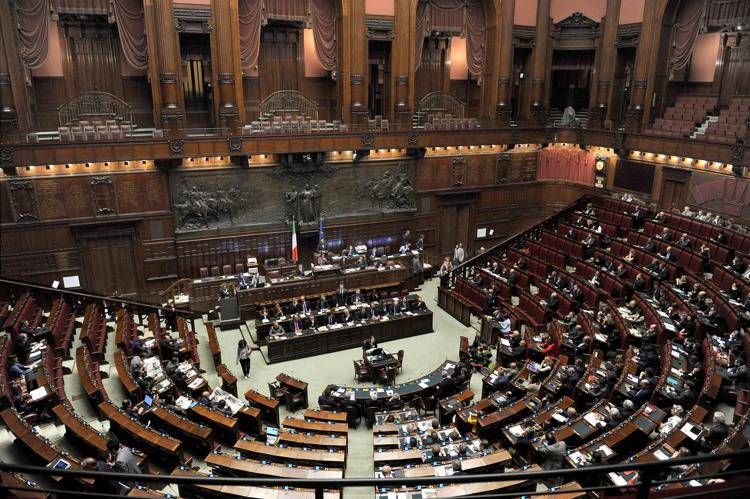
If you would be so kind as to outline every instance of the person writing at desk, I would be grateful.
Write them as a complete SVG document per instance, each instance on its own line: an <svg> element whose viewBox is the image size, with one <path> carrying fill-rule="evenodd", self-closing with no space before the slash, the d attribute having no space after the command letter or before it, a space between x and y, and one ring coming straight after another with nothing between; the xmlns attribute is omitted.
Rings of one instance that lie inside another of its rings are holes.
<svg viewBox="0 0 750 499"><path fill-rule="evenodd" d="M283 335L285 331L284 330L282 326L281 326L275 319L269 330L269 335L272 337L278 337Z"/></svg>
<svg viewBox="0 0 750 499"><path fill-rule="evenodd" d="M351 325L354 321L354 317L350 314L349 309L345 309L343 312L342 317L341 315L340 323L346 325Z"/></svg>

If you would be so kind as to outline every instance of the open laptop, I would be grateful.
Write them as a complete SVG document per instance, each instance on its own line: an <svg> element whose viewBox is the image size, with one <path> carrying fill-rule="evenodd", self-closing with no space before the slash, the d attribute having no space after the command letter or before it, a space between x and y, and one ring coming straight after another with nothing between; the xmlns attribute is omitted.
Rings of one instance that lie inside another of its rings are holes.
<svg viewBox="0 0 750 499"><path fill-rule="evenodd" d="M268 426L265 428L266 434L266 443L270 445L275 445L278 440L279 429L275 427Z"/></svg>
<svg viewBox="0 0 750 499"><path fill-rule="evenodd" d="M144 396L144 403L147 407L151 407L153 404L154 400L152 396L148 394Z"/></svg>

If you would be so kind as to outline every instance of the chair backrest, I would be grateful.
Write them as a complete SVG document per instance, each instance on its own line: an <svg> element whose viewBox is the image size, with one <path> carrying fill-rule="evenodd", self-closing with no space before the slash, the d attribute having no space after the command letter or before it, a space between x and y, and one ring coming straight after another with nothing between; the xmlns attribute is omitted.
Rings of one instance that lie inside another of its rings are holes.
<svg viewBox="0 0 750 499"><path fill-rule="evenodd" d="M207 267L201 267L199 271L200 273L200 277L203 278L209 277L209 271Z"/></svg>
<svg viewBox="0 0 750 499"><path fill-rule="evenodd" d="M398 351L397 356L399 363L400 363L403 361L405 352L404 351L403 349Z"/></svg>
<svg viewBox="0 0 750 499"><path fill-rule="evenodd" d="M235 264L235 273L237 274L241 274L245 271L244 264L242 263L239 263Z"/></svg>
<svg viewBox="0 0 750 499"><path fill-rule="evenodd" d="M218 266L212 266L211 269L211 275L215 277L217 277L220 275L220 271Z"/></svg>
<svg viewBox="0 0 750 499"><path fill-rule="evenodd" d="M223 275L230 275L232 272L232 266L228 264L224 264L222 268Z"/></svg>

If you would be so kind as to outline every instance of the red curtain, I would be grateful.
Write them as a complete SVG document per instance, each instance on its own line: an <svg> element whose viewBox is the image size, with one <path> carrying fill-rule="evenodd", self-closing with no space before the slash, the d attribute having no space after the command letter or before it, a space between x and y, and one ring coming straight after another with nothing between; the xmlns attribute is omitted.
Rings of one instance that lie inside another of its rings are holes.
<svg viewBox="0 0 750 499"><path fill-rule="evenodd" d="M415 60L415 70L420 67L424 39L433 31L440 31L461 32L467 39L467 60L469 72L474 75L480 75L483 71L485 55L485 37L486 23L484 7L482 0L420 0L417 7L416 23Z"/></svg>
<svg viewBox="0 0 750 499"><path fill-rule="evenodd" d="M134 69L145 70L148 66L148 55L145 22L142 0L111 0L112 4L114 17L117 23L121 48L125 59Z"/></svg>
<svg viewBox="0 0 750 499"><path fill-rule="evenodd" d="M52 7L50 0L18 0L16 5L21 56L25 65L30 68L37 68L44 64L48 55L48 38L50 15Z"/></svg>
<svg viewBox="0 0 750 499"><path fill-rule="evenodd" d="M538 180L562 180L589 185L593 185L595 178L595 155L581 149L567 148L546 148L539 152L538 163Z"/></svg>

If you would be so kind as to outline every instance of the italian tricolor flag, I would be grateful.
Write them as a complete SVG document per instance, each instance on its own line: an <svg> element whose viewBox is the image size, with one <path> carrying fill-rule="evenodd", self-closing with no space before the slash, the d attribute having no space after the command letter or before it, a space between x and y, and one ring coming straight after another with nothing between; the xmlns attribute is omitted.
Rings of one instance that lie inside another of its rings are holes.
<svg viewBox="0 0 750 499"><path fill-rule="evenodd" d="M292 244L291 257L293 261L297 261L298 259L298 247L297 243L296 224L296 223L293 217L292 228Z"/></svg>

